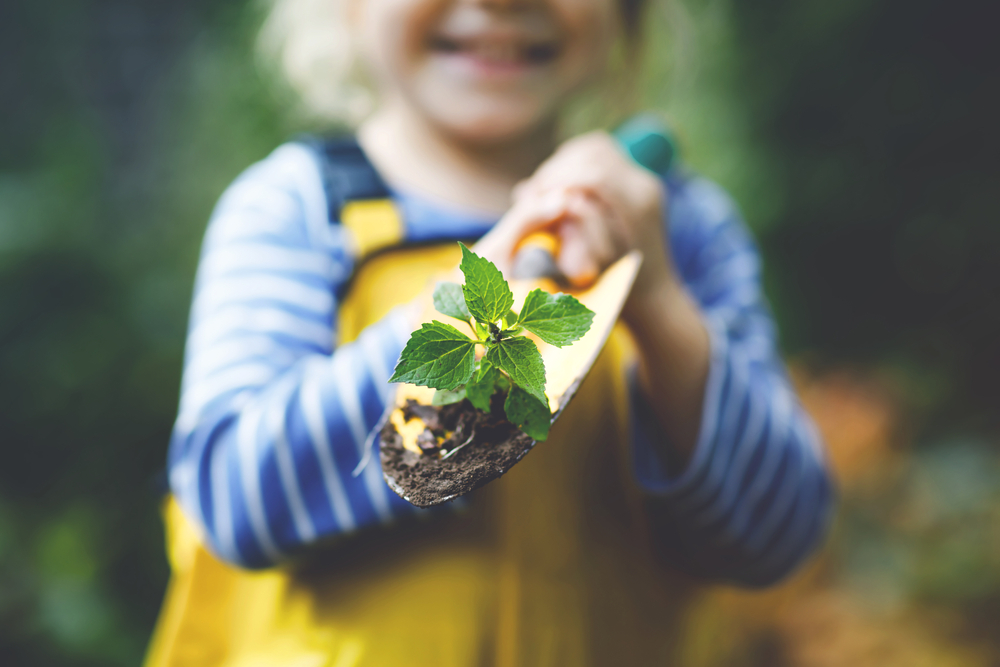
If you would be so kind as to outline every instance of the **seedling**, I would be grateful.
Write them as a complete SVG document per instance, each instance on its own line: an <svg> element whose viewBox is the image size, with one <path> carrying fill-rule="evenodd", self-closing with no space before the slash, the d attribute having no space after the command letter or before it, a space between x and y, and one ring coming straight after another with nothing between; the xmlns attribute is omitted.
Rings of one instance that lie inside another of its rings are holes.
<svg viewBox="0 0 1000 667"><path fill-rule="evenodd" d="M551 422L551 413L545 392L546 376L542 357L534 341L523 335L526 330L548 344L560 347L570 345L584 336L591 326L595 314L572 296L560 293L554 295L537 288L527 295L519 313L512 310L514 298L507 282L493 263L477 255L460 243L463 255L460 268L465 277L465 285L447 282L439 283L433 295L434 307L441 313L466 323L472 332L471 338L453 326L436 320L425 324L411 335L388 382L402 382L435 388L434 405L443 405L468 399L474 407L490 412L493 394L505 392L504 407L506 418L535 440L546 440ZM477 347L485 352L477 359Z"/></svg>

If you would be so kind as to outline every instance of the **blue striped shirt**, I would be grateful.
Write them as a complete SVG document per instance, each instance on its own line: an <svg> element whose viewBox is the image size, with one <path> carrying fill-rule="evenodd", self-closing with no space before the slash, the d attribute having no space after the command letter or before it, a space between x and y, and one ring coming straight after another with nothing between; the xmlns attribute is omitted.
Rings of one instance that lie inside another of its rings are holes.
<svg viewBox="0 0 1000 667"><path fill-rule="evenodd" d="M330 221L316 153L303 144L288 143L242 174L221 197L207 229L195 286L178 415L169 452L169 484L187 514L199 524L208 547L225 560L250 568L272 566L311 542L420 512L394 494L382 480L379 465L368 465L358 478L352 475L390 396L387 380L411 331L399 311L368 327L350 344L336 345L337 296L354 269L348 230ZM668 178L670 247L684 282L701 308L711 336L712 355L699 437L691 463L679 476L670 476L660 467L649 441L658 436L654 421L634 419L634 459L637 482L651 495L662 499L665 527L679 563L706 575L749 584L770 583L787 573L810 552L822 536L832 507L831 487L818 435L793 394L776 351L774 327L761 291L758 252L729 198L714 183L678 174ZM396 193L409 241L479 237L496 221L430 202L410 194Z"/></svg>

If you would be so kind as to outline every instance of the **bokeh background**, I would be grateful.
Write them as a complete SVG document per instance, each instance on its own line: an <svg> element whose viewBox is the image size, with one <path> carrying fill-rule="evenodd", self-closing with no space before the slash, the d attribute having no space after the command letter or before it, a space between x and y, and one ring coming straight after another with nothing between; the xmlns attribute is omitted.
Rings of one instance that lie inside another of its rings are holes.
<svg viewBox="0 0 1000 667"><path fill-rule="evenodd" d="M726 186L739 201L766 255L767 284L794 377L826 437L840 482L843 506L822 556L786 584L761 595L719 588L704 592L691 609L685 665L1000 666L1000 430L996 376L1000 368L1000 63L991 2L963 0L684 0L663 16L670 39L655 38L640 88L644 106L669 112L689 164ZM2 0L0 17L0 663L6 665L135 665L141 660L168 577L158 513L166 445L176 405L187 310L201 235L216 197L241 170L298 131L314 129L258 66L253 51L263 5L234 0Z"/></svg>

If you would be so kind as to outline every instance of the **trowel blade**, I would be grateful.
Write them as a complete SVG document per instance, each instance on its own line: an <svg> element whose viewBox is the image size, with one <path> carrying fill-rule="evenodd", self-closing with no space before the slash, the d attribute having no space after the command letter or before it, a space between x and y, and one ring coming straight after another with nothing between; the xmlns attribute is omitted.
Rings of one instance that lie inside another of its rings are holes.
<svg viewBox="0 0 1000 667"><path fill-rule="evenodd" d="M545 364L547 384L546 393L553 411L552 424L557 421L576 392L606 343L629 295L642 260L641 253L632 251L605 270L591 286L583 290L569 292L596 314L593 323L586 336L569 347L557 348L535 339ZM456 480L452 483L445 479L405 474L401 467L386 465L386 457L381 456L383 475L388 485L402 498L420 507L429 507L443 503L465 494L503 475L536 445L537 441L524 437L524 444L479 479ZM399 384L394 400L377 429L382 430L388 422L401 423L403 411L409 399L423 405L431 405L434 389L406 384ZM528 292L539 287L548 291L557 291L552 280L516 280L510 283L516 303L521 303ZM441 316L428 311L427 321ZM466 446L475 446L475 439Z"/></svg>

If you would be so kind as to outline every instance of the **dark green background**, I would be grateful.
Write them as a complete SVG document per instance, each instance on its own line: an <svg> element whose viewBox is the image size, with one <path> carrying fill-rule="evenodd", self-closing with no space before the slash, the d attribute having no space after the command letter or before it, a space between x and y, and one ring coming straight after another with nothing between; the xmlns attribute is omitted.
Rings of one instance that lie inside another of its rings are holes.
<svg viewBox="0 0 1000 667"><path fill-rule="evenodd" d="M253 41L261 16L258 6L230 0L10 0L0 3L0 467L0 661L5 665L135 665L142 656L168 575L157 513L166 445L176 405L188 303L201 234L216 197L242 169L304 126L254 66ZM918 450L912 459L919 470L946 471L937 493L946 505L955 486L975 478L983 489L967 512L995 506L997 371L1000 367L1000 242L997 40L989 2L917 0L688 0L684 49L653 53L676 62L669 79L654 65L642 80L644 100L672 114L689 163L731 189L765 250L768 287L788 352L816 367L880 368L904 388ZM977 543L936 556L932 568L899 584L915 599L930 596L975 613L998 594L996 554ZM877 526L846 533L844 576L870 566L850 554L882 545Z"/></svg>

